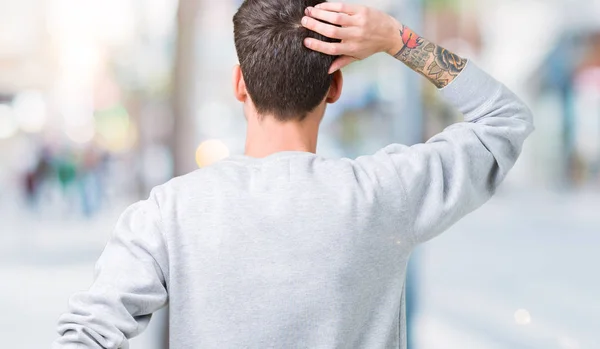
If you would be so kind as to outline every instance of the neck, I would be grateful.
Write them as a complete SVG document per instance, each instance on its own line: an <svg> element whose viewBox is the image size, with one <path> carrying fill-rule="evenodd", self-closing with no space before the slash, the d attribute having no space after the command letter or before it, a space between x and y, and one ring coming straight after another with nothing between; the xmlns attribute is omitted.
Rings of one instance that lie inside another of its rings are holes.
<svg viewBox="0 0 600 349"><path fill-rule="evenodd" d="M248 123L245 155L256 158L262 158L278 152L289 151L294 151L316 153L317 144L320 120L310 115L304 121L300 122L295 121L281 122L270 116L266 116L261 119L254 116L248 118Z"/></svg>

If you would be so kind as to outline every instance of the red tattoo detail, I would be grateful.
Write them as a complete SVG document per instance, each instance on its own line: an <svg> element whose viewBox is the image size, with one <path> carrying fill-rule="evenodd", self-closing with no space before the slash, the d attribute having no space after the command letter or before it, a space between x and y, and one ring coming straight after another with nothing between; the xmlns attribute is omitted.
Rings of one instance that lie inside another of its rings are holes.
<svg viewBox="0 0 600 349"><path fill-rule="evenodd" d="M403 44L404 42L406 48L410 49L414 49L422 45L424 39L420 37L410 29L405 27L402 31L402 36Z"/></svg>

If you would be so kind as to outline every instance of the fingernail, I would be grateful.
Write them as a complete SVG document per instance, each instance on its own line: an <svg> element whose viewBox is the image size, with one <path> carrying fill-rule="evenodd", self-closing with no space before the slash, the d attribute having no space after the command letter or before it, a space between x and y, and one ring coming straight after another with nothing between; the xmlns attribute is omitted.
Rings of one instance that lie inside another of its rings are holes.
<svg viewBox="0 0 600 349"><path fill-rule="evenodd" d="M307 15L310 15L312 8L313 7L307 7L305 11L306 16Z"/></svg>
<svg viewBox="0 0 600 349"><path fill-rule="evenodd" d="M301 23L304 25L306 25L308 21L308 18L307 17L303 17Z"/></svg>

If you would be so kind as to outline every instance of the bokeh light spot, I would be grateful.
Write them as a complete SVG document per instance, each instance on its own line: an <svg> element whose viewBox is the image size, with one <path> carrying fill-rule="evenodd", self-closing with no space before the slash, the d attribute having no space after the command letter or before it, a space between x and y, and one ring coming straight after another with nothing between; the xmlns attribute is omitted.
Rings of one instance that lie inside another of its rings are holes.
<svg viewBox="0 0 600 349"><path fill-rule="evenodd" d="M209 166L225 158L229 157L230 153L228 148L222 141L218 140L209 140L200 144L196 152L196 163L200 168L204 167Z"/></svg>
<svg viewBox="0 0 600 349"><path fill-rule="evenodd" d="M4 104L0 104L0 139L7 139L11 137L16 134L18 130L18 126L16 121L14 117L13 109L9 106Z"/></svg>
<svg viewBox="0 0 600 349"><path fill-rule="evenodd" d="M93 123L83 123L85 124L74 126L68 126L65 131L68 138L72 141L79 144L84 144L89 142L94 139L95 133L95 129Z"/></svg>
<svg viewBox="0 0 600 349"><path fill-rule="evenodd" d="M526 325L530 324L532 319L530 313L526 310L524 309L520 309L515 312L514 317L517 324L522 325Z"/></svg>
<svg viewBox="0 0 600 349"><path fill-rule="evenodd" d="M95 112L95 124L98 134L98 143L111 152L120 153L130 150L138 139L137 128L132 121L127 111L124 107L119 105L113 108Z"/></svg>
<svg viewBox="0 0 600 349"><path fill-rule="evenodd" d="M42 131L46 123L47 116L46 103L43 96L40 92L32 91L20 93L13 102L13 106L17 123L23 132L32 133L37 133Z"/></svg>

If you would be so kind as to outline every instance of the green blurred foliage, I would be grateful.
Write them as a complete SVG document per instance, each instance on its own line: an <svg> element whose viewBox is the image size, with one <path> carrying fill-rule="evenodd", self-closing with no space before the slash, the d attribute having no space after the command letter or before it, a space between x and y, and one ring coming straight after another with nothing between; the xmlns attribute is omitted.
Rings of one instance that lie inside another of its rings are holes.
<svg viewBox="0 0 600 349"><path fill-rule="evenodd" d="M424 6L426 10L441 11L459 11L460 8L466 5L470 5L475 2L471 0L422 0Z"/></svg>

